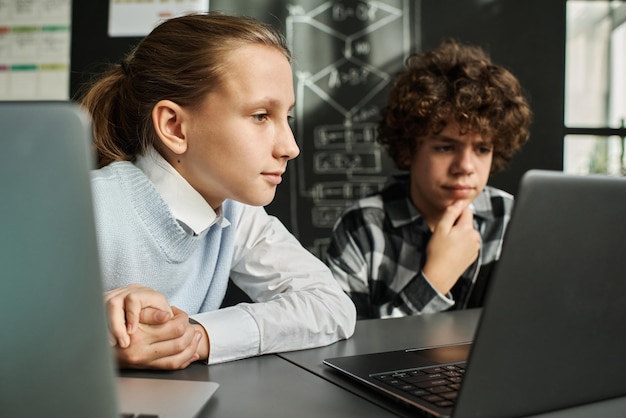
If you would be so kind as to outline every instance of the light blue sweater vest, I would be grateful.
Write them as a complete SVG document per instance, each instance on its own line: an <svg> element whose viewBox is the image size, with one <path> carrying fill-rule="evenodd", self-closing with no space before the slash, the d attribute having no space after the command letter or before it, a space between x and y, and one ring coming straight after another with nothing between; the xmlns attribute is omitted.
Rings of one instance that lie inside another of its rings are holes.
<svg viewBox="0 0 626 418"><path fill-rule="evenodd" d="M168 207L154 186L141 170L129 162L114 162L103 168L92 172L92 185L96 224L105 291L137 283L162 292L171 304L191 314L219 309L226 292L234 248L234 239L241 205L233 201L225 201L222 207L224 218L231 223L224 222L224 227L219 221L200 235L195 236L185 231L173 216Z"/></svg>

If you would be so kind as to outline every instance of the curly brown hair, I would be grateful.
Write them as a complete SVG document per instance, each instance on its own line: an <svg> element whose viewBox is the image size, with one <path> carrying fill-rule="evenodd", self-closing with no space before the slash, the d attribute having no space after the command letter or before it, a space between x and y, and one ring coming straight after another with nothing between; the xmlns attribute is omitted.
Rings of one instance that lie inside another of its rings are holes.
<svg viewBox="0 0 626 418"><path fill-rule="evenodd" d="M479 47L461 44L451 38L442 42L438 48L424 52L412 54L406 61L406 68L394 78L387 105L381 110L382 119L379 124L377 141L384 147L399 169L408 170L419 139L427 135L440 133L450 121L457 121L462 133L478 133L486 139L491 139L493 146L493 157L491 172L502 171L512 157L529 138L529 129L532 118L532 112L518 80L511 72L501 66L492 63L488 55Z"/></svg>

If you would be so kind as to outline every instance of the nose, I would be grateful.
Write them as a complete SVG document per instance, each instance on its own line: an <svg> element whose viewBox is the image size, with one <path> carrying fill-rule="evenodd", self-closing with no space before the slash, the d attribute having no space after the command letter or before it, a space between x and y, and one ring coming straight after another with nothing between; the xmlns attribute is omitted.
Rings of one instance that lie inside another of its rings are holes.
<svg viewBox="0 0 626 418"><path fill-rule="evenodd" d="M473 151L471 147L462 147L458 152L455 157L453 168L454 174L461 174L465 175L472 174L475 169L475 156Z"/></svg>
<svg viewBox="0 0 626 418"><path fill-rule="evenodd" d="M300 150L296 142L292 129L288 122L286 122L279 128L279 132L277 132L277 141L275 149L275 155L279 158L289 160L299 156Z"/></svg>

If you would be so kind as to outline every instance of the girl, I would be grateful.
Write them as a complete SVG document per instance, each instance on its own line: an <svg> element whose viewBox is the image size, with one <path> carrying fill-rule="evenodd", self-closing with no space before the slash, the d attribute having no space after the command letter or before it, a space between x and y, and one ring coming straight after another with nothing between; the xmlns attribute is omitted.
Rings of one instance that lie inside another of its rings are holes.
<svg viewBox="0 0 626 418"><path fill-rule="evenodd" d="M197 360L217 363L260 354L321 346L352 336L356 318L354 305L337 284L326 266L301 246L278 219L268 215L262 207L272 201L288 161L300 153L288 123L295 102L289 52L283 38L269 26L251 19L212 12L178 17L160 24L134 48L121 64L114 66L88 89L79 102L92 114L98 169L93 172L92 183L110 332L119 364L123 367L179 369ZM229 278L248 294L254 303L220 309Z"/></svg>

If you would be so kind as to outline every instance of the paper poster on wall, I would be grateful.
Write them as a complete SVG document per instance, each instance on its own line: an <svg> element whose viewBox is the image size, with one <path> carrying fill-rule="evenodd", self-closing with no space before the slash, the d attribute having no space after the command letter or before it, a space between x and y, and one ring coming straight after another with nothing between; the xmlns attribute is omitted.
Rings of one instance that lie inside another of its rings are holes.
<svg viewBox="0 0 626 418"><path fill-rule="evenodd" d="M71 0L0 0L0 100L67 100L69 96L69 70L71 38Z"/></svg>
<svg viewBox="0 0 626 418"><path fill-rule="evenodd" d="M110 37L142 37L146 35L159 23L164 20L190 12L205 12L209 10L209 0L110 0L109 7L109 12L108 33Z"/></svg>

